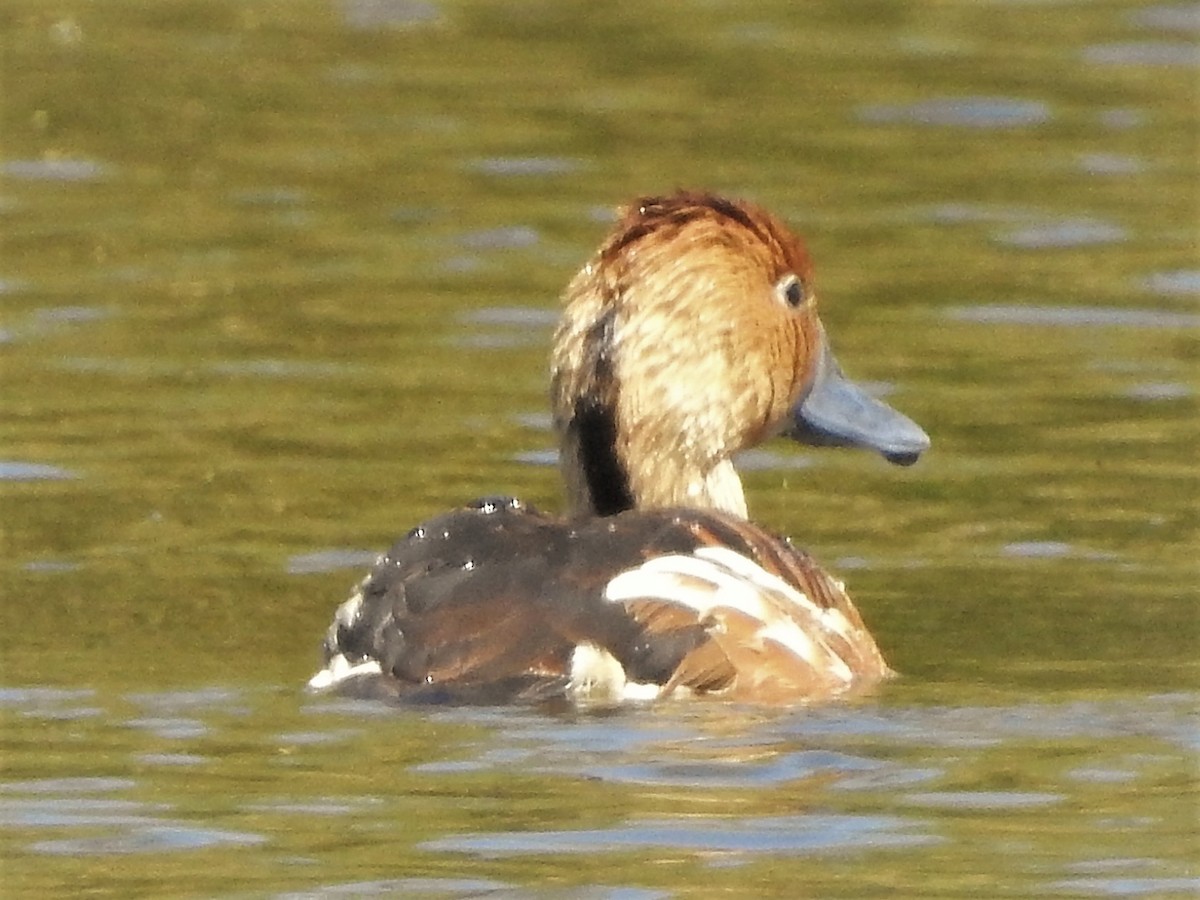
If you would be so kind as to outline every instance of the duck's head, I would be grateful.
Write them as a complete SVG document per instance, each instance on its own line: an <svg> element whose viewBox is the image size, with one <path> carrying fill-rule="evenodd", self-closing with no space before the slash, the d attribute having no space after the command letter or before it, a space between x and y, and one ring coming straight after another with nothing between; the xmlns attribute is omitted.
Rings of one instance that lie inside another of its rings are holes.
<svg viewBox="0 0 1200 900"><path fill-rule="evenodd" d="M802 241L773 216L757 206L700 193L681 193L671 196L642 198L624 209L611 234L566 289L564 317L556 333L552 362L552 402L570 500L575 511L609 515L625 509L672 506L714 508L746 516L745 500L731 457L777 433L808 443L871 448L895 464L910 465L930 444L922 428L846 379L832 353L820 322L810 260Z"/></svg>

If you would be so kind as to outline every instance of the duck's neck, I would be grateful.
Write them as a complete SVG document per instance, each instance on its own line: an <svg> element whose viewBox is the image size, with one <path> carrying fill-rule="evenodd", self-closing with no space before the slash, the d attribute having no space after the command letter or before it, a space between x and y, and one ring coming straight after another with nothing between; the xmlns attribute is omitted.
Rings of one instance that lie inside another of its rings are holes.
<svg viewBox="0 0 1200 900"><path fill-rule="evenodd" d="M618 267L601 265L602 260L587 264L567 287L567 309L556 333L552 360L551 399L569 505L572 514L609 516L631 509L683 507L724 511L744 518L748 514L741 483L729 457L746 442L744 433L724 417L739 392L725 389L731 374L721 367L719 354L706 359L709 364L681 369L665 335L691 334L690 310L681 303L663 303L630 288Z"/></svg>
<svg viewBox="0 0 1200 900"><path fill-rule="evenodd" d="M675 507L718 510L745 518L747 510L742 484L731 460L726 458L707 466L699 466L681 453L657 450L653 441L640 440L620 433L615 416L602 408L581 406L561 433L560 456L571 514L610 516L627 510Z"/></svg>
<svg viewBox="0 0 1200 900"><path fill-rule="evenodd" d="M690 467L676 459L663 459L656 462L643 478L636 493L637 508L686 507L696 509L723 511L745 519L748 514L742 484L732 462L726 458L705 471Z"/></svg>

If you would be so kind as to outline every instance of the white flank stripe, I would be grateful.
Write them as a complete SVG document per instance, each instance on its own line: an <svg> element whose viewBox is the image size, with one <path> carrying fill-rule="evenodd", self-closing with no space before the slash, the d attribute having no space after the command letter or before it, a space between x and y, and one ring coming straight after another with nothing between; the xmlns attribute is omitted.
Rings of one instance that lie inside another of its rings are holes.
<svg viewBox="0 0 1200 900"><path fill-rule="evenodd" d="M690 608L702 619L723 608L752 617L763 624L758 637L781 646L816 668L822 669L848 683L854 676L848 665L829 644L827 636L835 634L853 643L851 623L840 610L821 608L802 592L748 558L726 547L700 547L691 555L668 555L654 558L637 567L618 574L606 585L605 596L612 603L646 598ZM812 621L814 628L800 623Z"/></svg>
<svg viewBox="0 0 1200 900"><path fill-rule="evenodd" d="M697 554L690 555L674 554L651 558L636 568L628 571L665 572L705 579L711 579L715 570L710 562Z"/></svg>
<svg viewBox="0 0 1200 900"><path fill-rule="evenodd" d="M746 557L724 547L701 547L696 550L696 555L702 558L711 559L750 581L766 592L785 598L815 615L820 615L824 612L803 593L776 575L767 571Z"/></svg>
<svg viewBox="0 0 1200 900"><path fill-rule="evenodd" d="M772 611L763 599L763 586L724 565L722 561L693 556L672 555L653 558L638 567L618 574L606 585L605 598L616 603L641 598L652 598L688 607L704 618L714 607L727 607L763 621L771 617ZM680 578L703 581L707 588L681 582ZM761 576L770 577L768 573L760 569ZM792 589L791 594L803 597ZM753 566L752 562L743 559L746 564ZM786 589L786 584L779 582Z"/></svg>
<svg viewBox="0 0 1200 900"><path fill-rule="evenodd" d="M843 613L835 608L821 608L803 593L774 574L765 570L747 558L725 547L703 547L697 549L696 555L717 560L739 574L743 575L780 599L785 599L817 616L825 627L848 640L852 640L853 628ZM845 591L844 583L835 579L831 579L840 591Z"/></svg>
<svg viewBox="0 0 1200 900"><path fill-rule="evenodd" d="M604 595L611 602L621 602L643 598L661 599L686 606L703 616L710 607L713 595L718 587L711 580L705 579L697 586L695 575L683 576L674 572L647 572L643 567L621 573L609 582Z"/></svg>

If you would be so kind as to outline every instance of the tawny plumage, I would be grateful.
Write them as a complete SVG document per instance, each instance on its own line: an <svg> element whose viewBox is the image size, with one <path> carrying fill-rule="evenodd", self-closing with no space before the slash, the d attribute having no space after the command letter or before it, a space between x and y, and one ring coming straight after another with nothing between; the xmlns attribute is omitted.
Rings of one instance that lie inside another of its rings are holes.
<svg viewBox="0 0 1200 900"><path fill-rule="evenodd" d="M828 700L868 687L888 674L886 663L843 587L807 555L748 521L744 496L732 456L778 433L811 443L867 447L900 464L912 463L929 444L920 427L844 379L819 321L810 261L803 245L781 222L757 206L696 192L641 199L625 209L613 231L569 285L552 355L551 399L570 511L568 519L549 518L509 497L479 501L420 525L388 551L338 610L325 641L325 667L309 686L415 699L486 701L556 697L607 701L707 693L772 704Z"/></svg>

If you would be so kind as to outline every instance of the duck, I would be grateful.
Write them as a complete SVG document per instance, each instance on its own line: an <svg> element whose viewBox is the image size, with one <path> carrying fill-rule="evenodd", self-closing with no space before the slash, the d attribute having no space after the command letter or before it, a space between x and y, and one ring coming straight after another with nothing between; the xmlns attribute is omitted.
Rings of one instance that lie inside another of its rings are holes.
<svg viewBox="0 0 1200 900"><path fill-rule="evenodd" d="M775 436L812 445L868 449L899 466L912 465L931 445L922 427L847 378L834 355L819 315L812 263L803 240L761 205L700 190L637 198L619 211L611 231L566 287L550 359L550 400L567 503L565 515L548 515L512 496L483 497L420 523L382 555L336 610L323 642L323 667L308 681L308 690L422 703L548 702L615 704L699 696L775 705L806 705L859 695L893 674L842 583L808 553L750 520L735 457Z"/></svg>

